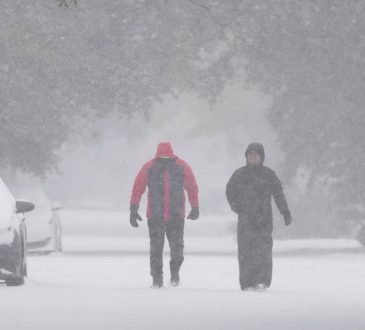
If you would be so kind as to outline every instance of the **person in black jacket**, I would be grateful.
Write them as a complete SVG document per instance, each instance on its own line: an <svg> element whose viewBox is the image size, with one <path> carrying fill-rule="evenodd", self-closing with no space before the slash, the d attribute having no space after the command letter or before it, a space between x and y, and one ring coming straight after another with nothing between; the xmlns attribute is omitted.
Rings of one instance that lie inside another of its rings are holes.
<svg viewBox="0 0 365 330"><path fill-rule="evenodd" d="M237 239L238 243L239 278L240 284L242 290L254 289L263 290L270 287L272 279L272 252L273 242L272 238L273 222L271 200L272 195L280 212L284 217L284 221L286 225L290 225L292 219L282 187L281 183L274 171L263 165L265 157L264 146L259 143L251 143L248 147L245 153L247 165L235 171L229 180L226 187L226 194L228 202L232 210L238 214Z"/></svg>

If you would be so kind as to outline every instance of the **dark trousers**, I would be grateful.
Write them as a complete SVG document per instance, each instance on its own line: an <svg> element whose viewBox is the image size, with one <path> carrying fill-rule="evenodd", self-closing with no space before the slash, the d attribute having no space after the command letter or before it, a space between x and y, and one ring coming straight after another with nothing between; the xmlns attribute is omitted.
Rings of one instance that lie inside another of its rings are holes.
<svg viewBox="0 0 365 330"><path fill-rule="evenodd" d="M268 287L270 286L272 279L272 254L273 242L271 232L264 232L248 230L238 222L237 236L238 248L239 278L241 289L244 289L249 287L253 287L261 283Z"/></svg>
<svg viewBox="0 0 365 330"><path fill-rule="evenodd" d="M184 219L178 218L172 218L166 224L163 219L149 219L148 222L150 241L150 260L151 276L158 278L162 278L163 274L163 254L165 235L166 233L170 248L170 271L173 273L178 272L184 259L183 255L184 245Z"/></svg>

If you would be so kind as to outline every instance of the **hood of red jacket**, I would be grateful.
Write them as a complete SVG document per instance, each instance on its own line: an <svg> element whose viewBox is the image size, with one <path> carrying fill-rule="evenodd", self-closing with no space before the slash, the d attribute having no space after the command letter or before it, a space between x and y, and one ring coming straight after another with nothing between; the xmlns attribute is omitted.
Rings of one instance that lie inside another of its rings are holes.
<svg viewBox="0 0 365 330"><path fill-rule="evenodd" d="M169 142L164 142L158 144L156 155L156 158L168 157L169 158L176 158L171 145Z"/></svg>

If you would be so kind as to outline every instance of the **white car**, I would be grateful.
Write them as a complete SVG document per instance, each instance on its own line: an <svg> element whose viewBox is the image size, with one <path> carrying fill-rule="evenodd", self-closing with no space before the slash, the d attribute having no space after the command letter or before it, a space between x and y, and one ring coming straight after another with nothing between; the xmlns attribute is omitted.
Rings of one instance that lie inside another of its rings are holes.
<svg viewBox="0 0 365 330"><path fill-rule="evenodd" d="M25 196L30 196L35 205L35 210L27 217L28 221L27 240L27 250L31 253L39 253L62 252L62 226L59 211L62 207L56 203L52 203L47 197L41 185L39 184L28 184L20 184L12 186L11 188L15 196L23 198Z"/></svg>
<svg viewBox="0 0 365 330"><path fill-rule="evenodd" d="M26 257L26 242L27 230L25 220L24 213L34 209L34 204L24 200L18 200L17 202L2 180L0 178L0 280L4 281L9 286L16 286L24 284L24 278L27 274Z"/></svg>

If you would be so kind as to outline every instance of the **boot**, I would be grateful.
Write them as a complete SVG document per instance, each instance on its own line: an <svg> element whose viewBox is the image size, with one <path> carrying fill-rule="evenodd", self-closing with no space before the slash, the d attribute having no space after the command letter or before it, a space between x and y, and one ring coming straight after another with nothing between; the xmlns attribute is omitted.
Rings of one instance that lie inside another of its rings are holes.
<svg viewBox="0 0 365 330"><path fill-rule="evenodd" d="M266 291L267 287L268 288L265 284L260 283L258 284L254 287L255 291L262 291L260 292Z"/></svg>
<svg viewBox="0 0 365 330"><path fill-rule="evenodd" d="M264 284L260 283L259 284L252 286L246 287L242 287L241 290L244 291L256 291L261 292L266 291L268 287Z"/></svg>
<svg viewBox="0 0 365 330"><path fill-rule="evenodd" d="M182 264L184 260L184 258L182 255L178 260L172 261L170 261L170 266L171 280L170 282L172 286L178 286L180 282L179 271Z"/></svg>
<svg viewBox="0 0 365 330"><path fill-rule="evenodd" d="M171 285L175 287L178 286L180 281L179 272L178 272L174 271L176 272L171 272Z"/></svg>
<svg viewBox="0 0 365 330"><path fill-rule="evenodd" d="M153 277L153 282L151 288L156 289L162 288L163 286L163 278L161 277Z"/></svg>

